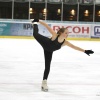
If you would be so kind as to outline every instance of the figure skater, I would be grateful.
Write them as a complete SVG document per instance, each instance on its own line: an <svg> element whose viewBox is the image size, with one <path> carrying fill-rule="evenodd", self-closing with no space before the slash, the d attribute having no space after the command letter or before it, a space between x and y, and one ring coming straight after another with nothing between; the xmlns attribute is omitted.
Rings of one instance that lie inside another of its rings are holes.
<svg viewBox="0 0 100 100"><path fill-rule="evenodd" d="M32 21L33 25L33 34L34 38L38 41L43 48L44 52L45 64L45 68L44 72L43 79L41 87L42 91L46 91L44 92L48 91L47 81L50 70L50 66L52 58L53 52L60 49L62 46L68 46L74 49L82 52L85 53L90 56L90 54L91 54L95 53L91 50L85 50L70 43L69 41L65 40L68 36L68 29L64 28L58 29L60 30L56 33L53 29L52 30L50 26L44 22L38 19L35 19ZM48 30L52 35L52 37L50 38L44 36L39 34L38 31L38 25L34 23L37 22L41 24L48 29Z"/></svg>

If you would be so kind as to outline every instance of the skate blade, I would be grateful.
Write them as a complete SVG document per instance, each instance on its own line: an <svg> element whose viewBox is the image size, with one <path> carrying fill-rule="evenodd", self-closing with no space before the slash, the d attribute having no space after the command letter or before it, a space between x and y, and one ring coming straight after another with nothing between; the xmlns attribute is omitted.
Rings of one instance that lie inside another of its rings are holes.
<svg viewBox="0 0 100 100"><path fill-rule="evenodd" d="M41 90L45 92L48 92L48 89L43 89L45 88L41 87Z"/></svg>

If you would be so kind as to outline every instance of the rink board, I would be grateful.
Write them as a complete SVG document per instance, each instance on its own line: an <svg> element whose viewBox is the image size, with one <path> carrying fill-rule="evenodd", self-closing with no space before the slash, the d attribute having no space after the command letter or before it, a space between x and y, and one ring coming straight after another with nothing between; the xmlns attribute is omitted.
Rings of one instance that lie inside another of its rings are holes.
<svg viewBox="0 0 100 100"><path fill-rule="evenodd" d="M34 37L26 36L0 36L0 38L4 38L15 39L34 39ZM65 40L79 40L82 41L80 40L85 41L100 41L100 38L68 38Z"/></svg>
<svg viewBox="0 0 100 100"><path fill-rule="evenodd" d="M68 40L98 40L96 41L100 40L100 24L86 24L70 23L48 23L49 26L56 32L60 29L58 28L63 28L61 27L67 28L69 32L68 36ZM33 28L32 23L31 25L28 21L27 23L25 22L19 23L21 22L14 21L16 22L0 22L0 38L20 38L25 39L23 38L28 39L33 39ZM38 26L39 30L39 34L40 34L47 37L51 37L51 34L43 25L39 24Z"/></svg>

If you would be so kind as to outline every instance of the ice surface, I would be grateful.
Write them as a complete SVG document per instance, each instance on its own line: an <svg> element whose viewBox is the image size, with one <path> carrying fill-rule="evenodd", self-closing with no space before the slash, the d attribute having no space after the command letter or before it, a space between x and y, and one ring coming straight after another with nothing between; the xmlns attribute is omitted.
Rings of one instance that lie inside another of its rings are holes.
<svg viewBox="0 0 100 100"><path fill-rule="evenodd" d="M75 45L85 49L90 49L94 50L95 53L93 55L89 56L84 53L72 49L66 46L61 48L60 50L54 52L51 67L51 69L48 80L49 91L47 92L42 92L41 89L41 85L44 69L44 56L42 47L38 44L38 42L32 39L0 39L0 100L100 100L100 42L94 41L69 41Z"/></svg>

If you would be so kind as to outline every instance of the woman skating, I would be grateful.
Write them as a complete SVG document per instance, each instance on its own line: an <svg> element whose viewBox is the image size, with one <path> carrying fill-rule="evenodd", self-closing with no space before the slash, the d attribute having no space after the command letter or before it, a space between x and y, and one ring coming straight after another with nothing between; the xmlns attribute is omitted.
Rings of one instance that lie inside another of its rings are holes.
<svg viewBox="0 0 100 100"><path fill-rule="evenodd" d="M50 70L50 66L52 58L53 52L60 49L62 46L68 46L74 49L82 52L87 54L88 55L95 53L91 50L85 50L70 43L69 41L65 40L68 36L68 30L65 28L58 29L60 30L57 32L57 33L48 26L49 25L44 22L38 19L35 19L32 21L33 25L33 34L34 38L38 41L43 48L44 50L45 66L45 68L43 78L41 89L44 91L48 91L47 81ZM52 37L50 38L40 35L38 32L39 28L38 30L38 25L34 23L37 22L41 24L48 29L48 30L52 35Z"/></svg>

